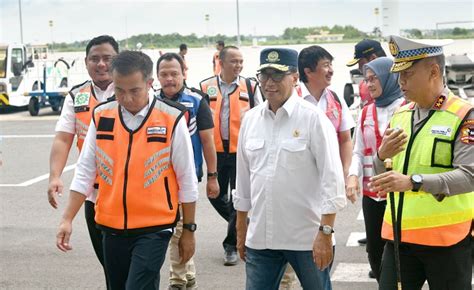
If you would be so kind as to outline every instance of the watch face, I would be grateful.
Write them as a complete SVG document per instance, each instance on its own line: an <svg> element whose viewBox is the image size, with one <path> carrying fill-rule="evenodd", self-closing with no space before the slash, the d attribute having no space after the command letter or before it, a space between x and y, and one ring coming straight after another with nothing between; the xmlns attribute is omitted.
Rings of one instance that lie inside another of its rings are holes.
<svg viewBox="0 0 474 290"><path fill-rule="evenodd" d="M330 226L326 225L324 225L323 228L323 233L327 234L328 235L332 233L332 228Z"/></svg>
<svg viewBox="0 0 474 290"><path fill-rule="evenodd" d="M420 183L422 182L422 178L421 175L412 175L412 180L416 183Z"/></svg>

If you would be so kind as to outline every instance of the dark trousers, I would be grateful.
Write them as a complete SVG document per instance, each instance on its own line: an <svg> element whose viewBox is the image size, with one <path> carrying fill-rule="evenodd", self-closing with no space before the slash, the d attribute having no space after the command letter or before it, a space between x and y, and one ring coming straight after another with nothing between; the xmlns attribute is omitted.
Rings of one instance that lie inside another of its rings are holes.
<svg viewBox="0 0 474 290"><path fill-rule="evenodd" d="M362 203L366 233L367 241L366 250L368 254L368 258L370 265L372 271L378 281L380 277L380 273L382 257L385 243L381 236L381 231L386 204L386 201L376 201L367 196L363 196Z"/></svg>
<svg viewBox="0 0 474 290"><path fill-rule="evenodd" d="M105 279L107 287L107 289L111 289L108 286L108 282L106 270L104 264L104 259L102 241L102 230L97 229L95 221L95 204L90 201L85 201L84 206L85 217L90 238L96 255L98 259L104 270Z"/></svg>
<svg viewBox="0 0 474 290"><path fill-rule="evenodd" d="M106 232L103 232L103 240L105 264L109 279L109 284L112 290L133 289L158 289L160 277L160 270L163 264L170 239L172 235L172 231L162 231L160 232L130 236L117 235Z"/></svg>
<svg viewBox="0 0 474 290"><path fill-rule="evenodd" d="M227 235L223 242L223 246L226 251L236 251L236 212L233 205L231 193L232 189L235 189L236 171L236 153L227 153L227 149L225 153L217 152L217 161L218 181L220 188L220 192L218 197L214 199L209 199L210 202L222 218L223 218L228 222ZM229 147L225 146L225 150Z"/></svg>
<svg viewBox="0 0 474 290"><path fill-rule="evenodd" d="M407 244L400 244L400 259L402 287L405 290L420 290L427 279L430 290L471 290L472 271L471 252L471 239L470 235L457 244L449 247L435 247ZM384 250L382 262L382 269L379 284L379 290L389 290L396 289L396 271L394 253L394 244L391 242L387 242Z"/></svg>

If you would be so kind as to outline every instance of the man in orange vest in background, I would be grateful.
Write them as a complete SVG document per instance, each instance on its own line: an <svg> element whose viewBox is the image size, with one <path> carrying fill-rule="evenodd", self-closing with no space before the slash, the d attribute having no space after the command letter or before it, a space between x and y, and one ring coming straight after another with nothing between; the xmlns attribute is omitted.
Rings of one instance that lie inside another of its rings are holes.
<svg viewBox="0 0 474 290"><path fill-rule="evenodd" d="M235 187L236 169L236 153L238 138L242 117L246 111L262 102L261 96L255 81L240 76L243 66L243 58L241 53L237 47L233 46L227 46L220 51L219 62L222 69L220 74L204 80L200 83L201 90L209 96L211 108L213 112L214 130L214 138L217 154L217 176L220 189L219 197L209 199L212 205L217 211L228 223L227 235L223 242L225 252L224 265L228 266L237 264L238 260L236 248L236 231L235 227L236 215L229 192L229 184L232 191Z"/></svg>
<svg viewBox="0 0 474 290"><path fill-rule="evenodd" d="M61 114L56 126L56 135L51 149L50 158L50 173L48 189L48 200L51 206L56 209L58 205L57 196L62 194L63 188L63 184L61 180L61 175L65 166L75 135L77 136L77 146L80 152L92 117L93 108L99 103L103 102L112 97L114 93L114 87L109 69L112 60L118 53L119 48L118 44L113 37L107 35L103 35L93 38L87 45L86 50L85 65L91 80L87 81L72 88L69 94L65 99ZM85 216L90 238L95 252L102 266L104 267L104 262L102 244L102 235L101 230L97 229L94 221L96 192L94 191L87 199L84 206Z"/></svg>
<svg viewBox="0 0 474 290"><path fill-rule="evenodd" d="M77 166L72 184L68 203L58 230L56 245L62 251L66 252L72 249L70 242L73 220L88 194L93 191L93 185L97 175L98 188L95 219L97 227L102 230L105 267L109 284L112 289L153 289L159 284L160 272L174 227L179 219L178 202L182 205L184 230L179 241L181 262L186 263L194 253L195 245L194 232L197 226L194 221L195 215L195 204L198 195L197 184L191 141L183 112L173 101L155 99L152 89L152 79L153 63L146 54L136 51L124 51L116 56L111 65L112 77L114 82L116 99L98 105L94 110L92 119Z"/></svg>
<svg viewBox="0 0 474 290"><path fill-rule="evenodd" d="M359 70L362 74L363 70L363 66L367 63L379 57L386 56L386 55L379 41L368 39L364 39L355 45L354 57L346 65L349 67L353 66L357 63ZM366 83L363 81L359 83L359 93L361 100L362 107L374 101L370 96Z"/></svg>
<svg viewBox="0 0 474 290"><path fill-rule="evenodd" d="M213 60L213 71L215 76L219 75L221 71L221 67L219 59L219 55L222 50L225 46L225 45L224 41L220 40L216 42L216 47L217 51L214 53Z"/></svg>

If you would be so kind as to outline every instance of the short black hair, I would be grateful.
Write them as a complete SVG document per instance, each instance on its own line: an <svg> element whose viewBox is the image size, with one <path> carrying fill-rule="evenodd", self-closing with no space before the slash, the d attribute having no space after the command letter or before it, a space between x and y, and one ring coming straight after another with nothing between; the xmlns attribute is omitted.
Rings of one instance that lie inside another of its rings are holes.
<svg viewBox="0 0 474 290"><path fill-rule="evenodd" d="M323 59L327 59L331 61L331 63L334 58L328 51L321 47L316 45L314 45L303 49L298 56L298 68L300 81L305 83L308 81L304 71L305 68L309 68L312 71L314 71L319 61Z"/></svg>
<svg viewBox="0 0 474 290"><path fill-rule="evenodd" d="M89 41L86 47L86 56L88 56L92 46L99 45L106 43L109 43L113 48L118 55L119 51L119 45L115 39L111 36L107 35L102 35L97 37L96 37Z"/></svg>
<svg viewBox="0 0 474 290"><path fill-rule="evenodd" d="M179 48L180 51L187 50L188 48L186 44L184 43L180 45Z"/></svg>
<svg viewBox="0 0 474 290"><path fill-rule="evenodd" d="M232 49L239 50L239 48L235 46L227 46L223 48L219 53L219 58L220 60L224 60L226 55L228 51L228 50Z"/></svg>
<svg viewBox="0 0 474 290"><path fill-rule="evenodd" d="M156 65L156 70L158 74L159 70L159 66L162 61L171 61L174 59L175 59L179 62L181 69L184 75L184 63L183 59L179 54L170 52L162 55L159 58Z"/></svg>
<svg viewBox="0 0 474 290"><path fill-rule="evenodd" d="M225 47L225 44L223 40L220 40L216 41L216 45L217 44L220 46Z"/></svg>
<svg viewBox="0 0 474 290"><path fill-rule="evenodd" d="M113 60L111 66L111 71L113 72L115 71L121 75L125 76L134 73L138 71L142 73L144 81L152 78L153 63L150 57L144 53L139 51L134 51L126 50L118 54Z"/></svg>

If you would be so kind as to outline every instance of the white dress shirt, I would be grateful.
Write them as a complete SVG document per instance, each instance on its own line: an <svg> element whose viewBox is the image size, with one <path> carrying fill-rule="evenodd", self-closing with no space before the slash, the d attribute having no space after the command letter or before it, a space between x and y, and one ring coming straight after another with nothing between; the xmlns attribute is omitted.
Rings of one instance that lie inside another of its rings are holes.
<svg viewBox="0 0 474 290"><path fill-rule="evenodd" d="M311 94L304 83L300 82L301 91L302 93L302 97L307 101L315 105L321 109L325 113L327 109L327 102L328 88L324 89L319 101L313 96ZM353 118L344 99L339 98L341 104L342 116L341 120L341 124L339 128L339 132L343 132L351 129L355 127L355 123Z"/></svg>
<svg viewBox="0 0 474 290"><path fill-rule="evenodd" d="M182 203L188 203L196 201L198 196L198 185L195 171L193 153L190 135L184 118L181 118L176 127L172 137L171 146L171 161L177 180L179 187L179 201ZM72 183L70 189L78 192L87 196L92 195L94 203L96 198L93 186L96 176L96 164L95 160L96 150L96 127L92 118L77 165ZM135 130L141 125L149 110L154 97L153 93L149 92L149 103L140 111L135 116L121 106L123 120L127 128L131 130Z"/></svg>
<svg viewBox="0 0 474 290"><path fill-rule="evenodd" d="M220 115L220 132L223 140L229 140L229 129L230 111L230 107L229 94L233 93L237 88L240 84L240 75L235 80L228 84L228 83L224 82L220 76L216 76L219 84L219 87L222 98L222 103ZM256 106L263 102L258 86L256 85L254 95L254 106Z"/></svg>
<svg viewBox="0 0 474 290"><path fill-rule="evenodd" d="M76 134L76 119L74 109L73 99L69 94L65 98L63 106L60 117L56 125L55 132L64 132L72 134ZM104 102L109 98L114 95L114 84L112 82L104 91L94 84L93 85L93 89L98 102Z"/></svg>
<svg viewBox="0 0 474 290"><path fill-rule="evenodd" d="M327 117L317 108L299 97L294 93L275 114L269 109L267 101L246 113L240 131L237 156L237 175L236 190L232 193L235 210L246 212L251 210L250 221L247 233L246 244L250 248L259 249L311 250L318 231L322 214L332 214L346 206L343 171L339 155L338 143L334 128Z"/></svg>

